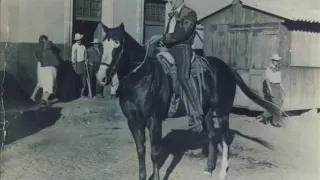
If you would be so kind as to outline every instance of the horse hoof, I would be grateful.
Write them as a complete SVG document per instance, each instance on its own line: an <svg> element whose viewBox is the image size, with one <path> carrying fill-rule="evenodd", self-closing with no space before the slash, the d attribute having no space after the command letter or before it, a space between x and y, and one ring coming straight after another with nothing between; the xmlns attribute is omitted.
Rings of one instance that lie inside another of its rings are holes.
<svg viewBox="0 0 320 180"><path fill-rule="evenodd" d="M282 126L280 124L276 123L272 123L270 124L274 127L280 128Z"/></svg>
<svg viewBox="0 0 320 180"><path fill-rule="evenodd" d="M227 173L225 172L220 172L219 175L219 180L226 180L227 178Z"/></svg>
<svg viewBox="0 0 320 180"><path fill-rule="evenodd" d="M211 177L212 175L212 173L208 172L210 171L204 170L204 174Z"/></svg>

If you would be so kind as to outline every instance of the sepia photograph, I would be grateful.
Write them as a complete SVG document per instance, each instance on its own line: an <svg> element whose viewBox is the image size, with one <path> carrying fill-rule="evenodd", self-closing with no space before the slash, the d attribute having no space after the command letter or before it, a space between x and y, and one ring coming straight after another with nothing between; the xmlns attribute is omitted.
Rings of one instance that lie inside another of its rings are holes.
<svg viewBox="0 0 320 180"><path fill-rule="evenodd" d="M271 180L320 180L320 0L0 0L0 180Z"/></svg>

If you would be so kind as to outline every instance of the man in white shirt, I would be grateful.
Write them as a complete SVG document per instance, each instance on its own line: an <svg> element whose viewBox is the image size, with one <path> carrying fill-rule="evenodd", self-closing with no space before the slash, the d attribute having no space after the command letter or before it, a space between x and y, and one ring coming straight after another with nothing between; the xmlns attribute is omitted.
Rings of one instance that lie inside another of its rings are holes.
<svg viewBox="0 0 320 180"><path fill-rule="evenodd" d="M86 87L86 78L87 74L86 69L86 65L88 61L87 56L87 52L86 48L82 43L81 41L83 37L84 36L76 32L74 39L77 42L72 45L72 55L71 60L73 64L74 70L77 76L77 87L79 87L80 85L81 91L80 93L81 97L84 97L84 94L83 94Z"/></svg>
<svg viewBox="0 0 320 180"><path fill-rule="evenodd" d="M263 83L263 90L264 98L265 100L273 103L278 106L278 107L281 108L283 100L282 99L282 91L283 89L281 83L281 73L279 69L280 61L282 58L277 54L273 54L272 58L271 59L272 61L268 68L265 71L265 77ZM280 123L281 113L280 109L279 110L278 114L274 115L273 115L266 111L261 115L257 117L257 119L262 118L264 119L262 120L266 125L270 121L266 120L268 119L272 116L271 126L272 125L276 127L280 127Z"/></svg>

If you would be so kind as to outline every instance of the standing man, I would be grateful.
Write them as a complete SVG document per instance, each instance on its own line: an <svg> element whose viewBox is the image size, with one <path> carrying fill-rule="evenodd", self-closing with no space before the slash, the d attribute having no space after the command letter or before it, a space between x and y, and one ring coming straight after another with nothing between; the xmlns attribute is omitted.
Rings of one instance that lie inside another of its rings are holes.
<svg viewBox="0 0 320 180"><path fill-rule="evenodd" d="M197 15L195 11L188 7L184 4L184 0L169 0L172 7L172 11L168 14L169 16L169 21L164 35L155 35L150 38L149 43L153 43L162 42L168 49L168 50L172 55L174 57L177 68L177 78L181 85L195 113L192 116L192 120L195 122L189 122L189 126L196 126L198 132L202 131L203 114L202 105L198 96L196 88L192 85L189 72L190 72L191 64L192 52L193 54L192 46L196 33L196 29Z"/></svg>
<svg viewBox="0 0 320 180"><path fill-rule="evenodd" d="M277 127L281 127L280 123L281 117L282 114L280 109L282 106L283 99L282 98L282 92L283 88L281 84L281 73L279 68L280 64L280 60L283 59L277 54L273 54L272 58L271 59L271 63L267 69L265 71L265 78L263 82L263 89L264 99L269 102L273 103L279 107L279 112L275 115L273 115L266 111L261 115L256 118L259 119L263 119L262 121L266 124L268 124L268 120L271 116L272 117L271 124L272 126Z"/></svg>
<svg viewBox="0 0 320 180"><path fill-rule="evenodd" d="M74 39L76 41L72 46L72 55L71 59L73 64L74 70L77 76L77 88L79 85L81 89L80 94L81 98L85 97L84 94L83 94L86 87L86 78L87 74L86 71L87 57L87 53L86 48L82 43L82 41L83 35L76 33Z"/></svg>
<svg viewBox="0 0 320 180"><path fill-rule="evenodd" d="M89 72L91 81L91 86L93 91L97 97L103 98L104 96L103 94L104 90L104 86L101 85L97 82L95 74L96 74L99 69L100 64L102 56L102 48L101 43L99 39L95 38L91 44L94 44L87 50L88 54L88 56Z"/></svg>

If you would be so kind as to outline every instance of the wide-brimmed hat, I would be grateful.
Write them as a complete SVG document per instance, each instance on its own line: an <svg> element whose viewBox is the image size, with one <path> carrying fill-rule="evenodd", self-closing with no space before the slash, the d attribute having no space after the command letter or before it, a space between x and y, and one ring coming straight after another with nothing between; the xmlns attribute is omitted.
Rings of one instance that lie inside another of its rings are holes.
<svg viewBox="0 0 320 180"><path fill-rule="evenodd" d="M76 33L74 39L75 40L77 41L78 40L82 39L83 35L82 35L78 33Z"/></svg>
<svg viewBox="0 0 320 180"><path fill-rule="evenodd" d="M278 55L280 54L273 54L271 58L271 60L278 61L279 61L283 58Z"/></svg>
<svg viewBox="0 0 320 180"><path fill-rule="evenodd" d="M93 44L97 44L101 43L99 39L97 38L93 38L95 39L91 42L89 42Z"/></svg>

